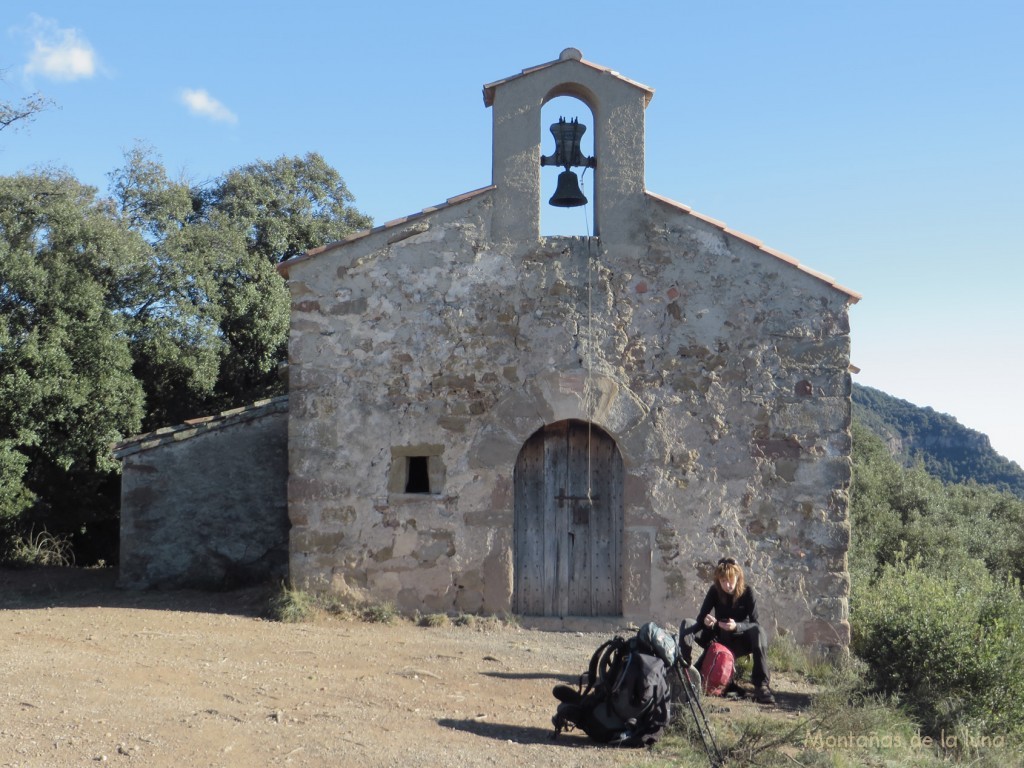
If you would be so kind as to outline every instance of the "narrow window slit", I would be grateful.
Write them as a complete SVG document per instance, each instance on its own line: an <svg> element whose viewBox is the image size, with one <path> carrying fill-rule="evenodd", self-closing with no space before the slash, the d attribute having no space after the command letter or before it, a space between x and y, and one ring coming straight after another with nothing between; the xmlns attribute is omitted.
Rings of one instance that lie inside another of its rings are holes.
<svg viewBox="0 0 1024 768"><path fill-rule="evenodd" d="M407 479L405 493L426 494L430 493L430 484L428 468L428 457L424 456L408 456Z"/></svg>

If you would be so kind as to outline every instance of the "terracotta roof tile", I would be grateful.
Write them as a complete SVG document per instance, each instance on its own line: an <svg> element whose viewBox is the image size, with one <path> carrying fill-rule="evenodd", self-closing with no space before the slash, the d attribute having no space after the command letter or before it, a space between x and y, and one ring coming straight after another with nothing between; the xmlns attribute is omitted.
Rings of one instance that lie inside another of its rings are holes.
<svg viewBox="0 0 1024 768"><path fill-rule="evenodd" d="M523 69L520 73L503 78L483 86L483 95L485 106L490 107L493 103L495 89L504 84L536 72L562 63L572 59L582 65L614 77L645 92L645 106L649 104L654 94L654 89L621 75L616 71L581 58L576 58L572 56L566 57L565 55L570 49L566 49L558 59L538 65Z"/></svg>
<svg viewBox="0 0 1024 768"><path fill-rule="evenodd" d="M687 213L711 225L723 230L727 229L725 223L719 220L710 217L694 210L692 208L687 209ZM665 198L658 197L661 200L669 203L673 202Z"/></svg>
<svg viewBox="0 0 1024 768"><path fill-rule="evenodd" d="M724 231L728 234L732 235L755 245L762 250L766 250L762 241L733 229L730 227L724 227Z"/></svg>
<svg viewBox="0 0 1024 768"><path fill-rule="evenodd" d="M812 276L825 282L848 296L851 303L855 303L861 299L862 295L836 282L834 278L804 265L794 258L776 249L766 246L762 241L731 228L723 222L696 211L689 206L653 192L646 191L647 196L688 214L719 229L724 233L748 243L761 251L797 268ZM301 255L288 260L278 265L278 271L287 276L287 270L291 265L317 256L340 245L355 241L373 234L400 227L439 210L470 200L494 189L493 184L463 194L448 198L445 202L425 208L419 212L398 218L372 228L354 233L340 241L312 249ZM190 420L185 423L193 423L200 420Z"/></svg>
<svg viewBox="0 0 1024 768"><path fill-rule="evenodd" d="M647 190L646 195L651 198L680 210L720 229L726 234L744 241L765 253L783 261L812 276L826 283L835 289L847 295L849 303L856 303L861 299L862 295L837 283L832 277L801 264L798 260L779 251L765 246L758 240L730 228L724 223L693 211L690 207Z"/></svg>
<svg viewBox="0 0 1024 768"><path fill-rule="evenodd" d="M762 250L771 255L795 266L799 266L799 262L794 258L782 252L772 248L762 246Z"/></svg>
<svg viewBox="0 0 1024 768"><path fill-rule="evenodd" d="M359 231L350 235L339 241L308 250L303 254L294 257L279 264L276 269L286 277L288 269L295 264L315 257L338 246L364 238L370 235L392 229L441 210L469 200L495 189L494 185L489 185L484 187L449 198L444 202L425 208L418 212L401 217L369 229Z"/></svg>
<svg viewBox="0 0 1024 768"><path fill-rule="evenodd" d="M405 223L409 221L412 216L419 215L417 214L413 214L394 219L381 225L380 229L388 229Z"/></svg>
<svg viewBox="0 0 1024 768"><path fill-rule="evenodd" d="M114 458L121 459L140 452L172 443L184 441L197 435L211 432L233 424L242 423L268 414L288 412L288 395L258 401L243 407L235 408L213 415L186 420L182 425L162 427L152 432L128 438L114 445L112 451Z"/></svg>

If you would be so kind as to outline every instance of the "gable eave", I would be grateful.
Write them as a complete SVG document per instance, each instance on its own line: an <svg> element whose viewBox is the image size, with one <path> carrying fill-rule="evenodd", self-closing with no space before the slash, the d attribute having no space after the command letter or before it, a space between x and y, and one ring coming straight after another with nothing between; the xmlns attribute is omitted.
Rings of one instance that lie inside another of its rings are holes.
<svg viewBox="0 0 1024 768"><path fill-rule="evenodd" d="M449 198L442 203L425 208L420 211L386 222L380 225L353 233L343 239L314 248L280 263L277 267L277 271L283 276L287 278L289 269L296 264L313 259L327 252L373 235L400 227L413 222L435 212L453 207L483 195L495 189L494 185L489 185L484 187Z"/></svg>
<svg viewBox="0 0 1024 768"><path fill-rule="evenodd" d="M729 236L734 237L779 260L825 283L832 288L846 295L848 304L855 304L863 298L861 294L846 287L837 282L834 278L826 274L808 267L789 255L768 246L756 238L729 227L725 223L695 211L691 207L647 190L645 194L650 198L696 218L720 230Z"/></svg>
<svg viewBox="0 0 1024 768"><path fill-rule="evenodd" d="M540 71L571 61L589 68L599 73L612 76L618 80L643 92L644 96L644 107L648 106L654 94L654 90L648 86L623 76L616 71L587 60L580 58L561 58L546 63L523 69L520 73L483 85L483 99L486 107L492 107L496 89L505 84Z"/></svg>
<svg viewBox="0 0 1024 768"><path fill-rule="evenodd" d="M289 400L287 394L254 402L243 406L206 416L186 420L181 424L159 428L154 431L126 438L114 444L111 448L112 456L119 461L138 453L171 444L176 444L200 435L206 434L275 413L287 413Z"/></svg>

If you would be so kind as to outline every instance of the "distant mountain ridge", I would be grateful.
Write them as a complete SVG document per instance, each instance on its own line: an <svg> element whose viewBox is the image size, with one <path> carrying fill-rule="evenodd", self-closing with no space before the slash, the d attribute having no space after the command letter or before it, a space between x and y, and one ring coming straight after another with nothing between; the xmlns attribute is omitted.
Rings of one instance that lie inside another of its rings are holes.
<svg viewBox="0 0 1024 768"><path fill-rule="evenodd" d="M992 447L988 436L962 425L952 416L937 412L929 407L921 407L869 387L854 384L852 393L854 417L883 440L894 457L909 467L920 460L928 472L946 482L964 483L972 480L980 484L991 485L1024 499L1024 469L997 453Z"/></svg>

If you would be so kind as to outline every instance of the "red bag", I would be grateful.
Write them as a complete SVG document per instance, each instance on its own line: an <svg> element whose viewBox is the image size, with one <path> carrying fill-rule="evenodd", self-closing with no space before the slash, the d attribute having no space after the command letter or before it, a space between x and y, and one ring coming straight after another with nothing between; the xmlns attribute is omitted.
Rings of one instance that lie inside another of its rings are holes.
<svg viewBox="0 0 1024 768"><path fill-rule="evenodd" d="M728 648L717 642L712 642L705 652L700 671L705 694L719 696L724 694L726 688L732 681L734 669L734 655Z"/></svg>

